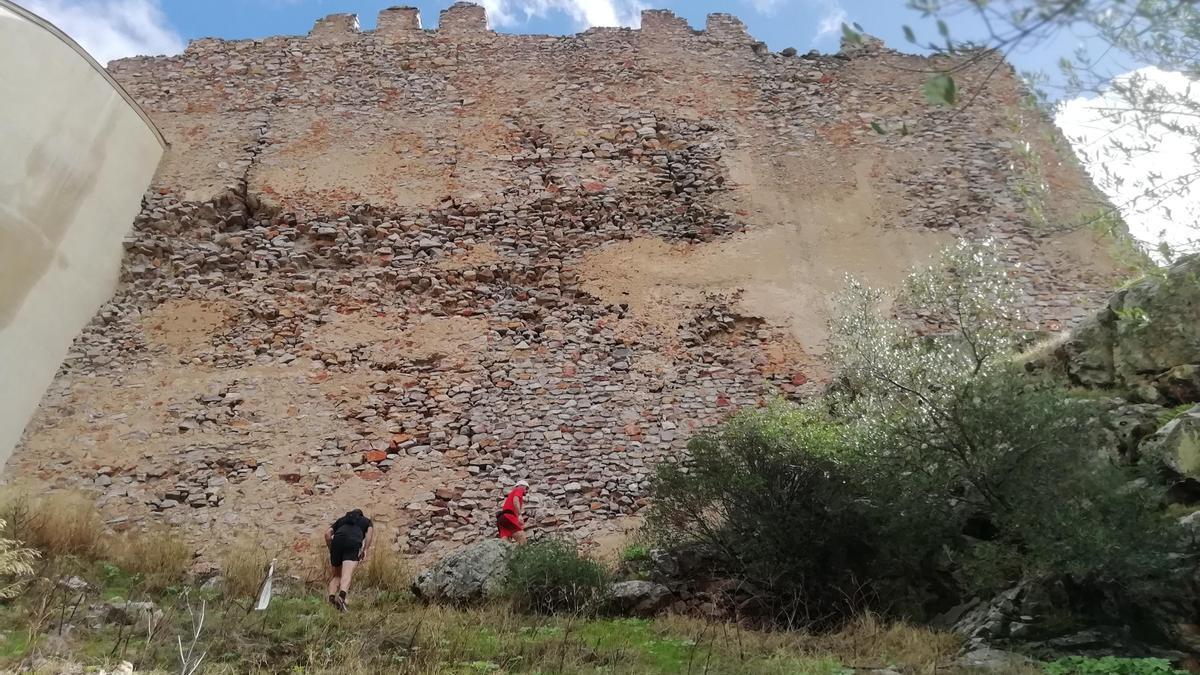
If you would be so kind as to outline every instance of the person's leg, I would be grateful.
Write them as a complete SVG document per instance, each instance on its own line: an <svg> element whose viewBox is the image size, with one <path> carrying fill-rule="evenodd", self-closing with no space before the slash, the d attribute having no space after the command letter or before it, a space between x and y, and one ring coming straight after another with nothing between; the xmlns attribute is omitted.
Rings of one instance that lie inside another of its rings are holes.
<svg viewBox="0 0 1200 675"><path fill-rule="evenodd" d="M334 597L337 593L339 589L339 585L342 573L342 566L330 566L329 579L327 586L328 594L330 598Z"/></svg>
<svg viewBox="0 0 1200 675"><path fill-rule="evenodd" d="M357 561L349 560L344 560L341 569L339 589L343 597L349 590L353 573L358 564Z"/></svg>
<svg viewBox="0 0 1200 675"><path fill-rule="evenodd" d="M514 532L511 538L519 545L526 543L527 538L526 534L523 530L519 530Z"/></svg>

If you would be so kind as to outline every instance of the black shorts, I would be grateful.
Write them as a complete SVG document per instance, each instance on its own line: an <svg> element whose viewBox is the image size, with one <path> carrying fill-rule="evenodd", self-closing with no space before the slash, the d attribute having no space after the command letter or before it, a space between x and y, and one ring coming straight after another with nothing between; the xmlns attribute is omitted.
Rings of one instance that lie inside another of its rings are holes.
<svg viewBox="0 0 1200 675"><path fill-rule="evenodd" d="M344 539L335 536L331 542L329 547L331 567L340 567L344 561L359 561L362 557L362 548L363 544L362 540Z"/></svg>

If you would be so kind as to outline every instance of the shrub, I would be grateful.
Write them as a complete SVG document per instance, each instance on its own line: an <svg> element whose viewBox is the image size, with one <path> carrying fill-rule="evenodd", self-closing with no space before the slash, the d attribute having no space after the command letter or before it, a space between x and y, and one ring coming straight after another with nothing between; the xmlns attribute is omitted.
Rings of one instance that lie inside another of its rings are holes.
<svg viewBox="0 0 1200 675"><path fill-rule="evenodd" d="M647 523L650 534L667 548L698 542L715 557L718 571L747 581L770 593L764 600L770 619L787 625L836 622L855 614L865 585L871 581L884 543L880 541L865 461L849 453L844 430L814 411L780 403L764 409L741 411L718 430L692 439L688 461L661 464L651 487L654 497Z"/></svg>
<svg viewBox="0 0 1200 675"><path fill-rule="evenodd" d="M105 530L103 520L91 499L79 493L58 492L35 496L25 491L6 492L0 506L0 518L6 522L5 533L9 538L21 541L47 555L74 555L93 557L100 552Z"/></svg>
<svg viewBox="0 0 1200 675"><path fill-rule="evenodd" d="M648 560L650 556L649 550L642 544L631 544L622 549L620 556L620 561L625 563L640 562Z"/></svg>
<svg viewBox="0 0 1200 675"><path fill-rule="evenodd" d="M195 549L163 527L146 531L128 532L110 538L104 543L102 553L104 557L123 570L137 575L148 588L155 590L178 584L182 581L193 559Z"/></svg>
<svg viewBox="0 0 1200 675"><path fill-rule="evenodd" d="M609 580L606 570L596 562L580 556L574 544L562 539L542 539L516 548L510 560L507 590L515 605L520 610L550 614L562 612L590 612L598 610L604 603Z"/></svg>

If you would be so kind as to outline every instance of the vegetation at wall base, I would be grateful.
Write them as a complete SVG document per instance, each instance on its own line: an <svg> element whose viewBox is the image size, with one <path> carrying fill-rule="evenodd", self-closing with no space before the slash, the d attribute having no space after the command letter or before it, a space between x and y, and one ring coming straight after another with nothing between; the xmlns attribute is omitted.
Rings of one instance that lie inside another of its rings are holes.
<svg viewBox="0 0 1200 675"><path fill-rule="evenodd" d="M780 402L762 409L741 411L724 425L692 440L688 457L659 467L648 524L658 544L668 549L699 544L714 559L711 574L747 581L760 591L761 618L786 627L829 627L869 610L897 617L924 619L974 596L985 598L1024 579L1068 577L1076 585L1129 583L1162 573L1171 544L1155 490L1135 470L1115 465L1101 450L1096 400L1072 395L1059 383L1029 375L1014 362L1025 342L1014 286L1004 272L1003 252L989 246L960 245L928 269L911 276L897 302L900 318L882 310L882 293L852 282L835 327L834 346L841 377L831 395L803 406ZM928 328L914 331L911 317L921 317Z"/></svg>

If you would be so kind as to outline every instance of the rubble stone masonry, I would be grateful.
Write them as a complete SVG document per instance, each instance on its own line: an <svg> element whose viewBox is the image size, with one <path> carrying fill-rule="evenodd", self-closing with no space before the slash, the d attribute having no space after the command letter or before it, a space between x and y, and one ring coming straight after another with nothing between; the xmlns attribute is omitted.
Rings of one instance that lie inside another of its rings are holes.
<svg viewBox="0 0 1200 675"><path fill-rule="evenodd" d="M921 99L923 72L961 62L900 54L872 41L835 55L770 53L731 15L712 15L701 32L667 11L646 11L639 30L603 28L563 37L498 34L489 30L483 8L460 3L445 10L431 31L411 7L384 10L375 31L359 31L357 17L337 14L317 22L308 37L195 41L180 56L120 59L109 70L150 113L172 145L127 239L121 287L80 337L7 468L10 482L91 491L114 527L179 526L212 559L235 537L254 534L273 547L303 549L334 515L358 506L382 523L388 542L409 553L430 553L491 534L502 493L519 478L533 483L533 527L595 541L636 522L655 463L683 452L688 438L741 406L817 393L829 377L823 351L827 311L847 272L886 287L954 239L994 237L1009 245L1034 323L1064 329L1100 301L1118 273L1102 241L1073 224L1100 200L1041 113L1022 104L1023 91L1010 66L973 54L957 76L967 106L939 109Z"/></svg>

